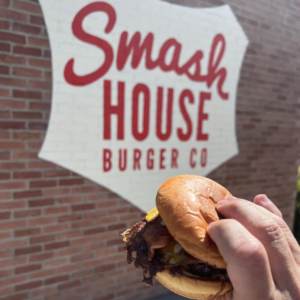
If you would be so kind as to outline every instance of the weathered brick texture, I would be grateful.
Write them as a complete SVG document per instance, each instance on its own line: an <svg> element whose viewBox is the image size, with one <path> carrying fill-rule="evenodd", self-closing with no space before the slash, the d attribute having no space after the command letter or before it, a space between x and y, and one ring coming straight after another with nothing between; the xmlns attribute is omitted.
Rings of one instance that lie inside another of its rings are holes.
<svg viewBox="0 0 300 300"><path fill-rule="evenodd" d="M143 215L138 209L109 191L71 172L37 158L38 152L45 136L51 105L51 58L47 32L38 0L0 0L0 299L12 300L31 299L35 300L84 299L145 299L168 293L165 289L156 284L154 288L144 288L141 282L141 273L126 263L120 233ZM198 7L212 6L227 3L231 5L250 41L241 73L237 101L237 133L240 153L209 176L226 186L234 195L250 199L259 193L266 193L280 208L288 224L292 225L295 198L296 174L300 151L299 129L300 109L300 0L264 0L209 0L175 0L171 2Z"/></svg>

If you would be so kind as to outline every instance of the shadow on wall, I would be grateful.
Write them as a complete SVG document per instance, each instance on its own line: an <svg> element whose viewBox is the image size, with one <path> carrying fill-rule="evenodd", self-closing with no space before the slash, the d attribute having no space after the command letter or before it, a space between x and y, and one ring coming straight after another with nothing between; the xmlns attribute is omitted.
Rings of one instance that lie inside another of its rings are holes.
<svg viewBox="0 0 300 300"><path fill-rule="evenodd" d="M298 174L297 189L297 193L296 206L295 211L294 228L294 234L299 244L300 244L300 166L298 169Z"/></svg>

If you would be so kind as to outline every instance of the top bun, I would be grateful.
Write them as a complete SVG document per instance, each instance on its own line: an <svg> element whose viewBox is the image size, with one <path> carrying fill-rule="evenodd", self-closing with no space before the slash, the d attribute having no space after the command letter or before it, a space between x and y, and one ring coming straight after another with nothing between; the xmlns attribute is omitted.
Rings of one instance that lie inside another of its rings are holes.
<svg viewBox="0 0 300 300"><path fill-rule="evenodd" d="M217 203L222 200L231 195L225 188L212 180L201 176L189 175L181 175L169 179L160 187L157 193L156 202L157 208L162 219L166 225L170 233L179 244L190 254L196 258L215 267L222 269L226 269L226 264L218 250L217 246L210 238L207 233L207 227L209 223L220 220L215 208Z"/></svg>

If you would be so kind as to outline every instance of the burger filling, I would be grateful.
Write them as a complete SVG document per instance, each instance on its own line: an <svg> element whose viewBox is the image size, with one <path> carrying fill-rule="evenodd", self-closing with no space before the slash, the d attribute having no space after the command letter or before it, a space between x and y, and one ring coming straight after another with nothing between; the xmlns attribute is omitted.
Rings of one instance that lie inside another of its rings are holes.
<svg viewBox="0 0 300 300"><path fill-rule="evenodd" d="M153 278L157 273L168 269L170 274L174 277L183 275L200 280L215 281L225 282L229 280L226 270L222 269L218 269L193 257L182 248L180 244L176 242L170 234L167 228L158 214L156 217L149 221L144 218L130 229L123 233L124 239L126 243L125 250L127 253L127 259L128 263L134 263L135 267L143 269L143 282L147 285L153 285Z"/></svg>

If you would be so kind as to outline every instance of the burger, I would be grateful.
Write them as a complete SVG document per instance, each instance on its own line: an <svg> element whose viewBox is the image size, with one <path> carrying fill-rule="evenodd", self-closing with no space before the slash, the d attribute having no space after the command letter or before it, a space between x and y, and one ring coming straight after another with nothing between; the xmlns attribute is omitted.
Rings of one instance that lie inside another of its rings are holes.
<svg viewBox="0 0 300 300"><path fill-rule="evenodd" d="M154 277L163 285L170 290L182 296L193 299L208 299L222 295L230 291L232 287L226 271L226 264L217 247L207 233L207 227L209 223L219 220L220 218L215 208L218 201L222 200L231 194L223 187L217 183L205 177L190 175L181 175L169 179L159 188L156 198L156 207L150 211L143 219L122 233L128 263L134 263L134 267L143 269L143 282L148 286L153 284Z"/></svg>

